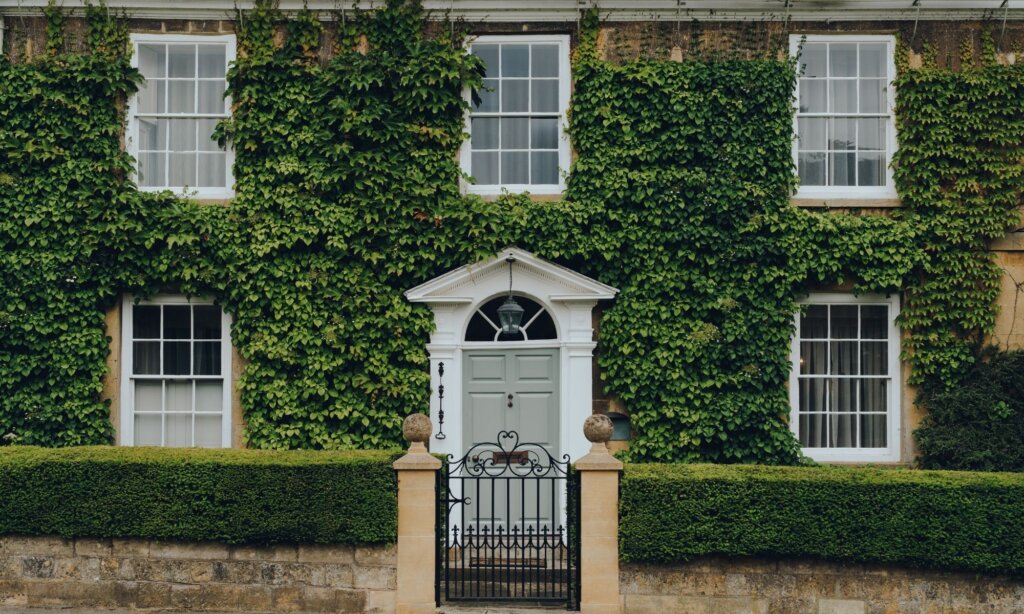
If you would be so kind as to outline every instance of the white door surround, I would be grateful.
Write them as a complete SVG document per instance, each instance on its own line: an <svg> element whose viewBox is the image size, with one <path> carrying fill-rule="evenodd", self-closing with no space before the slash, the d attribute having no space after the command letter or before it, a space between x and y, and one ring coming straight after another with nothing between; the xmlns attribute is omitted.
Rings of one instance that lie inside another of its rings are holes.
<svg viewBox="0 0 1024 614"><path fill-rule="evenodd" d="M546 261L518 248L506 248L490 259L453 270L406 292L408 301L428 304L434 312L435 328L427 347L430 357L431 390L430 411L434 434L438 433L438 386L444 384L444 439L430 438L431 452L462 456L463 353L464 349L558 348L560 365L559 420L559 450L575 461L587 453L589 447L582 430L584 420L592 413L592 364L595 345L592 324L592 310L599 300L613 299L618 290L559 265ZM534 299L552 315L557 331L557 340L496 342L466 342L465 335L469 320L479 307L494 297L507 294L509 281L507 257L513 257L513 293ZM444 363L444 380L439 377L439 363Z"/></svg>

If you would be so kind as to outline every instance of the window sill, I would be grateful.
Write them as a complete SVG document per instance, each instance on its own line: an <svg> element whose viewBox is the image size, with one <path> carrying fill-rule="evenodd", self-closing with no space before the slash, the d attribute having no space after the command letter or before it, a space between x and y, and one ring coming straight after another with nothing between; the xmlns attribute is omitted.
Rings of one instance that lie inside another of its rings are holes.
<svg viewBox="0 0 1024 614"><path fill-rule="evenodd" d="M465 189L466 194L472 194L484 197L488 199L496 199L504 195L514 195L527 194L531 197L539 196L544 197L554 197L561 198L565 190L565 186L537 186L521 185L489 186L468 185Z"/></svg>
<svg viewBox="0 0 1024 614"><path fill-rule="evenodd" d="M139 191L150 193L160 193L169 192L179 198L183 198L193 200L205 204L221 204L231 200L235 197L234 191L230 189L222 189L202 190L167 187L157 188L139 186Z"/></svg>
<svg viewBox="0 0 1024 614"><path fill-rule="evenodd" d="M838 197L815 197L795 196L790 199L790 203L794 206L806 208L900 208L902 204L900 198L860 198Z"/></svg>
<svg viewBox="0 0 1024 614"><path fill-rule="evenodd" d="M801 448L802 453L813 460L820 463L835 464L900 464L901 460L898 450L886 449L876 449L866 450L848 449L840 452L834 449L810 448Z"/></svg>

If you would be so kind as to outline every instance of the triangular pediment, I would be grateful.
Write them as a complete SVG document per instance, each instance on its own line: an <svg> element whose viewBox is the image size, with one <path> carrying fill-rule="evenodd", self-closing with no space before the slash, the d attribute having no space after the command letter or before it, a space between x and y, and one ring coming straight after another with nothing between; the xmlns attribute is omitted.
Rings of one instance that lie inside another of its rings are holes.
<svg viewBox="0 0 1024 614"><path fill-rule="evenodd" d="M407 291L405 295L411 302L434 303L470 303L478 300L481 289L492 286L493 282L500 279L507 283L509 273L507 259L511 256L515 261L513 265L513 286L516 279L529 278L533 287L540 286L544 288L545 299L557 302L574 301L590 301L614 298L618 290L565 267L542 259L522 249L511 247L502 250L492 258L457 268Z"/></svg>

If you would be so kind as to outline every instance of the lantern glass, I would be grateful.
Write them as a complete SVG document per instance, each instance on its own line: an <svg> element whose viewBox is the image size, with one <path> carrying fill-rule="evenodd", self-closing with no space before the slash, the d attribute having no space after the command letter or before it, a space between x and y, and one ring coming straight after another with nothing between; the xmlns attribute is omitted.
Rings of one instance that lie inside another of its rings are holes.
<svg viewBox="0 0 1024 614"><path fill-rule="evenodd" d="M518 334L524 313L524 309L510 296L498 309L498 314L502 332L504 334L511 335Z"/></svg>

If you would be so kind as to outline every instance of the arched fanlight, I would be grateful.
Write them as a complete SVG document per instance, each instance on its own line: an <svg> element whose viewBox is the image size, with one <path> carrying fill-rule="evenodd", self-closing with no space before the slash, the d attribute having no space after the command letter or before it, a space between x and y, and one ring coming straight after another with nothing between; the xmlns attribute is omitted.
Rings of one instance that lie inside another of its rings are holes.
<svg viewBox="0 0 1024 614"><path fill-rule="evenodd" d="M506 258L509 268L509 291L507 299L498 309L498 315L501 328L503 334L512 335L518 334L524 313L524 309L514 300L512 293L512 265L515 261L514 256L510 255Z"/></svg>

